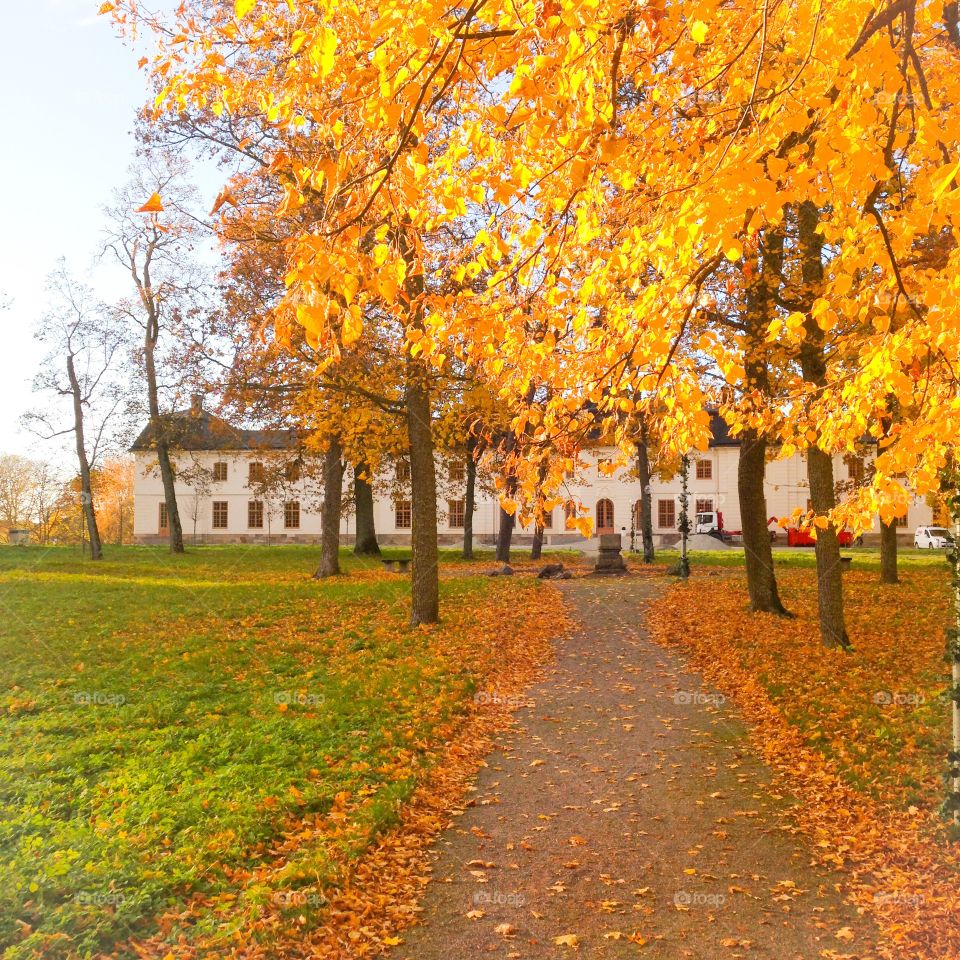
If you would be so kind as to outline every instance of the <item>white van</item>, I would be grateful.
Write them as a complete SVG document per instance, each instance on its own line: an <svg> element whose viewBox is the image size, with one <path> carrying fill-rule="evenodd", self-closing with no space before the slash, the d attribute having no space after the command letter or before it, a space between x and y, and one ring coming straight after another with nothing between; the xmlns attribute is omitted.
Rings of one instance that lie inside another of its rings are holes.
<svg viewBox="0 0 960 960"><path fill-rule="evenodd" d="M915 530L914 547L922 549L943 549L952 546L954 541L950 533L946 528L938 526L920 526Z"/></svg>

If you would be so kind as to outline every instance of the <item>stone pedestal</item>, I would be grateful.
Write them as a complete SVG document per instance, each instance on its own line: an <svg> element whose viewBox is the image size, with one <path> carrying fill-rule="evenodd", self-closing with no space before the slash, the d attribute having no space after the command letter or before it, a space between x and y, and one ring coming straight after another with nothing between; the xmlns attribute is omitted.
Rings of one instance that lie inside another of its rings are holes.
<svg viewBox="0 0 960 960"><path fill-rule="evenodd" d="M622 543L620 534L605 534L600 536L599 549L595 569L595 573L626 573L626 567L621 554Z"/></svg>

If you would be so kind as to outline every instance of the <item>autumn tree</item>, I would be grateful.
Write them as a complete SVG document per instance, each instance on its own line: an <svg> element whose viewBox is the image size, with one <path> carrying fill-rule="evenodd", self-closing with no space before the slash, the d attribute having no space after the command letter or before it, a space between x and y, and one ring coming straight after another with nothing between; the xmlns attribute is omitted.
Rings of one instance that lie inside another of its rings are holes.
<svg viewBox="0 0 960 960"><path fill-rule="evenodd" d="M29 458L15 454L0 454L0 522L3 526L4 535L10 529L20 528L30 520L33 495L39 463Z"/></svg>
<svg viewBox="0 0 960 960"><path fill-rule="evenodd" d="M47 462L42 461L36 463L33 473L30 495L29 513L35 525L34 529L37 542L43 545L49 544L56 539L70 539L63 536L64 529L72 520L77 508L77 498L59 467ZM102 506L104 502L97 491L97 500ZM83 522L87 521L84 515Z"/></svg>
<svg viewBox="0 0 960 960"><path fill-rule="evenodd" d="M232 187L269 184L278 219L290 226L284 247L287 287L279 311L304 327L326 359L356 340L369 302L380 302L402 334L413 429L423 491L434 495L426 457L425 376L459 356L508 405L522 456L510 454L518 509L562 488L565 457L555 457L542 478L539 449L585 441L588 421L632 457L627 414L646 412L661 419L671 454L679 457L709 441L707 359L735 389L744 386L743 342L709 336L708 286L722 264L743 262L759 237L781 227L786 209L802 221L786 252L799 269L790 307L780 304L765 337L791 355L789 404L801 413L793 423L771 404L769 421L744 422L760 406L731 410L731 427L751 426L788 453L812 451L816 529L823 531L824 640L842 644L841 594L829 560L837 526L890 512L890 481L903 473L912 492L924 494L935 484L955 422L958 258L952 223L958 214L957 28L954 5L844 0L818 7L795 0L777 4L652 3L636 11L613 6L492 2L440 10L420 0L319 9L298 3L245 0L235 4L182 4L171 24L153 21L128 3L106 4L122 22L153 25L163 39L150 66L157 85L157 113L251 128L250 166ZM891 395L914 412L879 455L871 485L849 501L834 503L825 460L879 431L878 414ZM488 221L441 263L436 239L483 208ZM895 330L884 319L906 306L910 320ZM415 618L433 610L429 590ZM532 380L547 389L529 397Z"/></svg>
<svg viewBox="0 0 960 960"><path fill-rule="evenodd" d="M134 514L134 464L132 458L121 456L112 456L104 459L94 473L92 479L94 494L99 506L98 519L103 540L121 545L132 541Z"/></svg>

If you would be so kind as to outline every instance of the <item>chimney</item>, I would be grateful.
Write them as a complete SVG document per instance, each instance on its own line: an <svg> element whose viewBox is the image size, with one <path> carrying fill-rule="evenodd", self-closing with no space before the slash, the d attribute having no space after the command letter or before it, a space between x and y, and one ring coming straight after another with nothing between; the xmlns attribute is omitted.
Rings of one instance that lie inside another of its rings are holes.
<svg viewBox="0 0 960 960"><path fill-rule="evenodd" d="M199 416L203 411L203 393L197 392L192 394L191 399L191 406L190 411L192 416Z"/></svg>

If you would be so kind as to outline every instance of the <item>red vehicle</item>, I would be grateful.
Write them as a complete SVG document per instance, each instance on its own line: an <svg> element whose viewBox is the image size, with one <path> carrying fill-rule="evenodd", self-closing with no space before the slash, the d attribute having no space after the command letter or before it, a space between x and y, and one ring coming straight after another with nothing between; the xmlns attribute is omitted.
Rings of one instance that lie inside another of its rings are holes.
<svg viewBox="0 0 960 960"><path fill-rule="evenodd" d="M787 542L788 546L815 546L815 541L810 535L809 530L793 527L787 528ZM851 531L845 529L840 531L838 535L839 545L842 547L850 547L853 543L853 535Z"/></svg>

